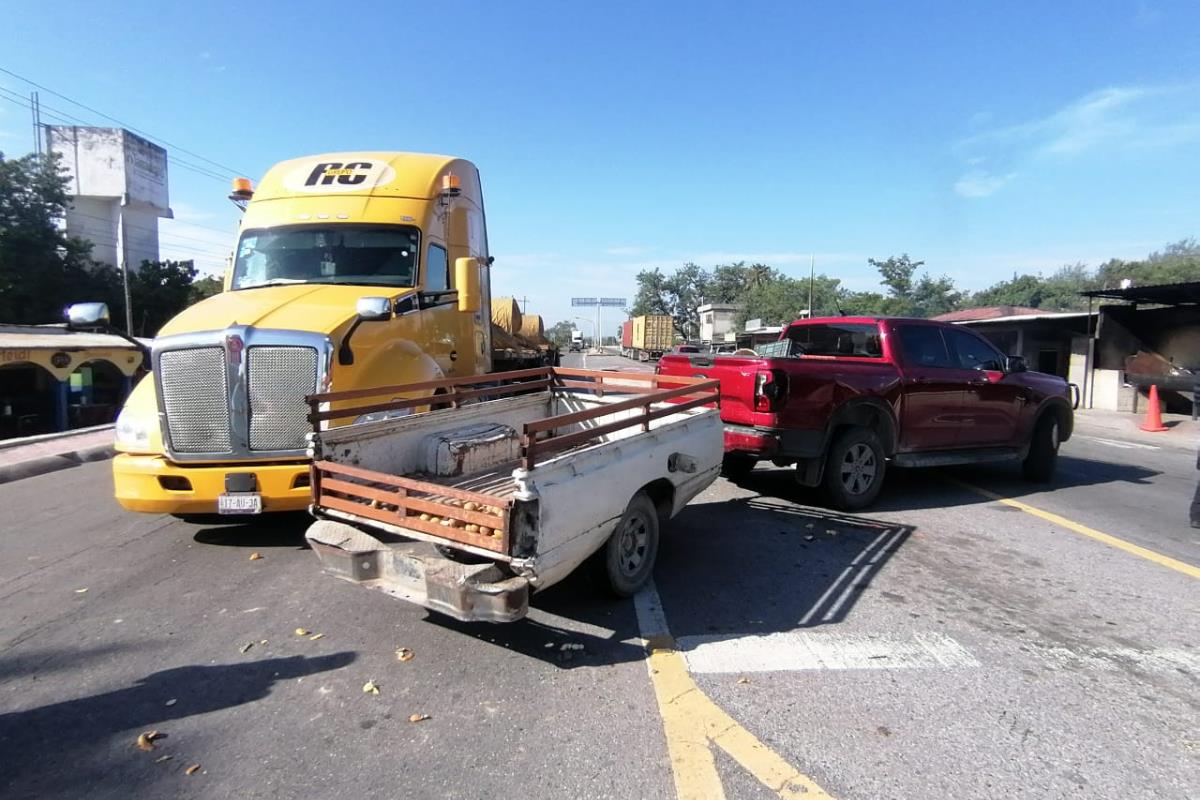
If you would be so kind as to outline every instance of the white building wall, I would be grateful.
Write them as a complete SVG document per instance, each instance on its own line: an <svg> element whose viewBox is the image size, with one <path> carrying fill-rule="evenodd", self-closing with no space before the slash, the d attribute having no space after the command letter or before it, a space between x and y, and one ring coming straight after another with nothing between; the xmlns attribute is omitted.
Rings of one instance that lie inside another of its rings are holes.
<svg viewBox="0 0 1200 800"><path fill-rule="evenodd" d="M69 179L68 191L72 193L72 208L65 214L66 233L93 242L93 259L119 267L123 261L135 272L143 260L159 260L158 218L173 218L169 203L167 160L166 150L128 131L121 129L66 126L50 126L47 136L49 150L59 154ZM117 241L123 242L123 249L118 251Z"/></svg>

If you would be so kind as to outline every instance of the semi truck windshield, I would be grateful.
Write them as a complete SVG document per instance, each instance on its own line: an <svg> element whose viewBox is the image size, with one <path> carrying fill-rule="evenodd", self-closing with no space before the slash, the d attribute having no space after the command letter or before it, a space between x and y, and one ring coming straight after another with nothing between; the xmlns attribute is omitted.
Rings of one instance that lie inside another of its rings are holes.
<svg viewBox="0 0 1200 800"><path fill-rule="evenodd" d="M420 233L417 228L408 226L367 226L343 224L326 226L308 225L266 229L253 229L243 232L238 246L231 288L235 290L295 283L332 283L411 287L415 285Z"/></svg>

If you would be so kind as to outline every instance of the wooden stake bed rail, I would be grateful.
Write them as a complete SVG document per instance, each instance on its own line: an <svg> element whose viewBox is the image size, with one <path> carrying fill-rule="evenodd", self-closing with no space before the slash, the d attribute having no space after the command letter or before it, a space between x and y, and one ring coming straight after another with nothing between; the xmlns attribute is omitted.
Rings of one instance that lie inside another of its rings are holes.
<svg viewBox="0 0 1200 800"><path fill-rule="evenodd" d="M652 421L701 406L718 407L720 381L645 373L613 372L546 367L344 392L320 393L309 397L309 420L318 432L322 422L396 410L424 407L459 407L463 401L484 401L524 393L543 391L560 396L577 396L585 391L595 395L634 395L628 399L610 400L592 407L525 422L521 431L520 467L531 471L539 460L635 425L648 432ZM311 487L315 505L500 553L508 553L511 500L485 493L319 460L312 465ZM588 423L631 410L640 412L611 422ZM363 405L346 405L351 400L363 400ZM559 430L567 427L577 428L560 434Z"/></svg>
<svg viewBox="0 0 1200 800"><path fill-rule="evenodd" d="M491 495L324 461L317 461L312 464L312 491L315 505L375 521L398 526L498 553L508 552L511 501Z"/></svg>

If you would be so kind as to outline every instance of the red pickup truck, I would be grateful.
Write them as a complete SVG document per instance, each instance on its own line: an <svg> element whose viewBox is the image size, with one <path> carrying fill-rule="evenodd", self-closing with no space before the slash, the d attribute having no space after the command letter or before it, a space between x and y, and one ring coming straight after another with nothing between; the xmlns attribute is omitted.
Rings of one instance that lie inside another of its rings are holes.
<svg viewBox="0 0 1200 800"><path fill-rule="evenodd" d="M941 466L1020 459L1026 478L1046 482L1053 476L1059 445L1072 434L1073 414L1069 385L1062 378L1026 370L1023 358L1001 354L990 342L966 328L926 320L864 317L838 317L796 321L782 331L779 341L758 346L756 355L671 354L661 358L658 374L718 378L721 384L721 417L725 425L725 473L734 479L748 474L759 460L797 467L797 480L805 486L823 486L836 507L850 511L866 507L878 496L888 463L904 467Z"/></svg>

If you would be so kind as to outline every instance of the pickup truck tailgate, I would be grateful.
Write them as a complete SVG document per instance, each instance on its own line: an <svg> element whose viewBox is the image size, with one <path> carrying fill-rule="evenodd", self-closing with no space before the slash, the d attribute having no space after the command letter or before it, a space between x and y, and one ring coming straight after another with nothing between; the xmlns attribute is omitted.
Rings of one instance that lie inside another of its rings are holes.
<svg viewBox="0 0 1200 800"><path fill-rule="evenodd" d="M728 356L715 356L707 354L686 355L677 354L664 356L659 363L659 375L664 376L679 376L720 380L720 407L722 420L727 423L753 425L755 421L755 413L753 407L756 375L763 367L763 360L756 357ZM670 387L666 381L659 381L664 388Z"/></svg>

